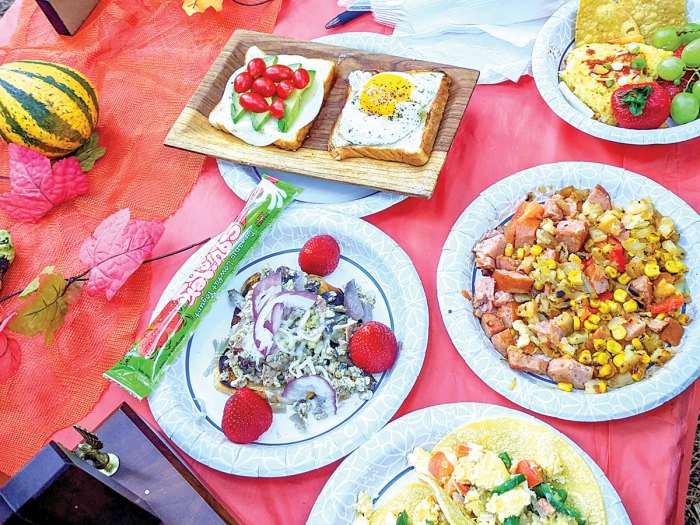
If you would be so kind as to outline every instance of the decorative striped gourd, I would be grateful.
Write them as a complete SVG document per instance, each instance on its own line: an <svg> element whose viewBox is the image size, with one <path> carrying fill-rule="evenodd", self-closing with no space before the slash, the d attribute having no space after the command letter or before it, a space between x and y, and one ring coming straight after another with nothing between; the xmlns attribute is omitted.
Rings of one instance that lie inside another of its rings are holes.
<svg viewBox="0 0 700 525"><path fill-rule="evenodd" d="M96 90L90 81L78 71L65 65L39 61L25 60L0 65L0 137L5 140L28 148L51 158L63 156L77 149L90 137L96 125L98 117L98 103Z"/></svg>

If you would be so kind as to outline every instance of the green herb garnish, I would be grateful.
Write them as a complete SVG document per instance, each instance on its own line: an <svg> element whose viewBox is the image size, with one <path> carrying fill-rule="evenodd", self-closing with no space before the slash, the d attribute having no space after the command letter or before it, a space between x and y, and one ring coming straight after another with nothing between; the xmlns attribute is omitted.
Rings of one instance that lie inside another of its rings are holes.
<svg viewBox="0 0 700 525"><path fill-rule="evenodd" d="M398 515L396 522L396 525L408 525L408 515L405 509Z"/></svg>
<svg viewBox="0 0 700 525"><path fill-rule="evenodd" d="M645 68L647 64L644 58L640 57L637 58L631 62L630 67L633 69L637 70L641 70Z"/></svg>

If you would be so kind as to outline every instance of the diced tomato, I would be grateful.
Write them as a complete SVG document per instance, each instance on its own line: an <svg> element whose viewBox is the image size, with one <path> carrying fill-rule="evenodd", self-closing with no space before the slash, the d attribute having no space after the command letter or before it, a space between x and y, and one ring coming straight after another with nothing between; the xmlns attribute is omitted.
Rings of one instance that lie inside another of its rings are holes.
<svg viewBox="0 0 700 525"><path fill-rule="evenodd" d="M541 471L541 467L534 462L527 460L521 460L516 467L516 474L521 474L525 475L529 489L542 483L543 479Z"/></svg>
<svg viewBox="0 0 700 525"><path fill-rule="evenodd" d="M615 267L617 271L621 273L625 271L627 260L624 249L622 245L618 240L613 237L608 237L608 243L614 247L613 248L608 255L608 259Z"/></svg>
<svg viewBox="0 0 700 525"><path fill-rule="evenodd" d="M458 451L457 453L458 457L464 457L468 455L470 450L469 446L468 446L464 444L460 444L458 447Z"/></svg>
<svg viewBox="0 0 700 525"><path fill-rule="evenodd" d="M612 300L613 298L613 292L609 290L602 293L598 294L598 299L602 301Z"/></svg>
<svg viewBox="0 0 700 525"><path fill-rule="evenodd" d="M675 294L658 303L652 304L649 309L649 310L652 315L656 315L661 313L665 313L674 311L681 307L684 303L684 297L680 294Z"/></svg>
<svg viewBox="0 0 700 525"><path fill-rule="evenodd" d="M591 256L582 261L584 270L593 264L594 262Z"/></svg>
<svg viewBox="0 0 700 525"><path fill-rule="evenodd" d="M466 494L469 489L469 485L467 484L463 484L459 482L455 481L453 481L454 484L458 492L462 495Z"/></svg>
<svg viewBox="0 0 700 525"><path fill-rule="evenodd" d="M443 452L437 452L431 459L429 465L429 471L437 481L441 482L450 477L455 467L447 459Z"/></svg>

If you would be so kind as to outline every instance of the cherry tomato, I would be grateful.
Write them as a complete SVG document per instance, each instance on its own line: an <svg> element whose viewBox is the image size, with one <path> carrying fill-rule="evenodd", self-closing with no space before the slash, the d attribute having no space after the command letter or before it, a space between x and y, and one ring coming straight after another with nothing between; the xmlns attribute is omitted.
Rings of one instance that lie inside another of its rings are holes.
<svg viewBox="0 0 700 525"><path fill-rule="evenodd" d="M253 80L251 89L254 93L258 93L264 97L270 97L274 95L276 91L276 86L273 81L266 77L260 77Z"/></svg>
<svg viewBox="0 0 700 525"><path fill-rule="evenodd" d="M435 454L431 459L429 465L429 471L439 483L443 483L446 479L450 477L454 469L454 467L446 457L444 453L440 451Z"/></svg>
<svg viewBox="0 0 700 525"><path fill-rule="evenodd" d="M525 460L521 460L518 464L515 472L518 474L524 474L529 488L539 485L543 482L541 467L533 461Z"/></svg>
<svg viewBox="0 0 700 525"><path fill-rule="evenodd" d="M247 69L250 74L255 78L262 76L266 68L266 64L262 58L253 58L247 65Z"/></svg>
<svg viewBox="0 0 700 525"><path fill-rule="evenodd" d="M243 109L256 113L261 113L266 111L269 109L269 105L263 96L258 93L249 92L245 92L240 95L239 102Z"/></svg>
<svg viewBox="0 0 700 525"><path fill-rule="evenodd" d="M295 87L299 89L303 89L309 84L310 78L308 71L302 68L300 68L293 72L293 79Z"/></svg>
<svg viewBox="0 0 700 525"><path fill-rule="evenodd" d="M284 117L285 107L284 100L278 97L273 100L269 107L270 112L273 117L277 119L281 119Z"/></svg>
<svg viewBox="0 0 700 525"><path fill-rule="evenodd" d="M283 80L278 84L276 89L277 95L283 99L287 99L289 96L295 89L294 83L290 80Z"/></svg>
<svg viewBox="0 0 700 525"><path fill-rule="evenodd" d="M234 89L236 93L242 93L250 89L253 81L253 76L247 72L243 72L236 76L234 83Z"/></svg>
<svg viewBox="0 0 700 525"><path fill-rule="evenodd" d="M270 79L275 82L279 82L283 80L288 80L292 79L294 71L286 65L277 64L267 67L264 72L264 75Z"/></svg>

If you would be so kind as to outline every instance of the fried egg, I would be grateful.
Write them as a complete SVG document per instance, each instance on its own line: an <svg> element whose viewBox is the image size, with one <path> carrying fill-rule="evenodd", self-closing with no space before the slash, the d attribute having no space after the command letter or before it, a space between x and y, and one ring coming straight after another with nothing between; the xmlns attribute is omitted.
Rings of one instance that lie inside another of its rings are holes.
<svg viewBox="0 0 700 525"><path fill-rule="evenodd" d="M338 128L338 134L350 144L369 146L382 146L395 145L415 135L420 138L421 133L415 133L424 127L427 114L439 88L441 79L440 75L431 73L410 74L399 72L384 72L376 74L364 71L352 71L348 79L351 92L342 113Z"/></svg>

